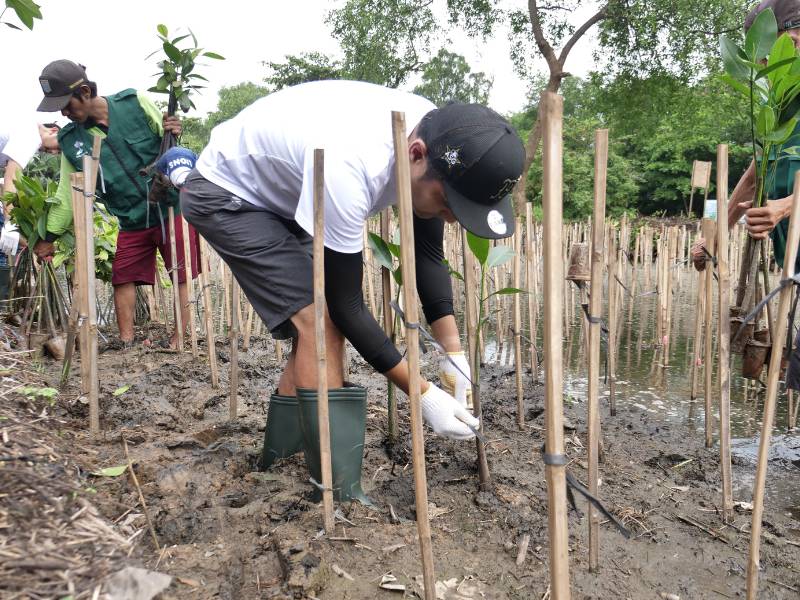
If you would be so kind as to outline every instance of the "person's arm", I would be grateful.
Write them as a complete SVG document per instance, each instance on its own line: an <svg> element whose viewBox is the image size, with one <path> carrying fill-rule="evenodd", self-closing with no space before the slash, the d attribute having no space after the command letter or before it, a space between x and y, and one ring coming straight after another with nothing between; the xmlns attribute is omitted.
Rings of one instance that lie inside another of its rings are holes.
<svg viewBox="0 0 800 600"><path fill-rule="evenodd" d="M17 176L22 170L21 166L14 160L9 160L6 165L3 177L3 186L2 188L3 196L7 193L12 193L16 192L15 180ZM6 217L8 216L8 212L10 209L6 206Z"/></svg>
<svg viewBox="0 0 800 600"><path fill-rule="evenodd" d="M728 206L728 225L731 230L752 205L755 194L756 175L755 170L755 162L753 160L737 183L731 195Z"/></svg>

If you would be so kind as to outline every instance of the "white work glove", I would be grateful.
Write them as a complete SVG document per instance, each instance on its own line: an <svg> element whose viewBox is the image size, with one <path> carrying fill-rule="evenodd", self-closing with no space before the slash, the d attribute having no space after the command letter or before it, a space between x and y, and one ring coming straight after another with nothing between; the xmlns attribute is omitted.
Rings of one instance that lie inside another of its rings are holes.
<svg viewBox="0 0 800 600"><path fill-rule="evenodd" d="M474 432L466 425L468 424L477 430L480 421L476 418L452 397L434 384L430 384L428 389L421 397L421 404L423 417L426 421L438 435L458 440L468 440L475 437Z"/></svg>
<svg viewBox="0 0 800 600"><path fill-rule="evenodd" d="M9 221L6 221L3 225L2 229L0 232L0 253L12 255L16 254L18 247L20 236L16 226Z"/></svg>
<svg viewBox="0 0 800 600"><path fill-rule="evenodd" d="M472 395L471 372L468 359L463 351L458 352L448 352L446 357L441 357L439 365L441 386L444 391L451 395L464 407L471 407L472 403Z"/></svg>

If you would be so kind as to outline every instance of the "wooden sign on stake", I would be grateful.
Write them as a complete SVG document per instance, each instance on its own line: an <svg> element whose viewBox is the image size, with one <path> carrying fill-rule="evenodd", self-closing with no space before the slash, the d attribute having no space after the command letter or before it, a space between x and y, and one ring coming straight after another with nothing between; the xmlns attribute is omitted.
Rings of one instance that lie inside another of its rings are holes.
<svg viewBox="0 0 800 600"><path fill-rule="evenodd" d="M692 214L693 196L696 188L703 188L705 192L703 204L703 216L705 213L705 204L707 200L711 174L711 162L694 160L692 168L691 185L690 196L687 213Z"/></svg>
<svg viewBox="0 0 800 600"><path fill-rule="evenodd" d="M595 131L594 190L594 206L592 230L590 293L589 304L589 315L594 318L588 324L589 347L588 374L588 481L589 490L596 498L598 494L599 468L598 464L600 437L599 395L601 324L599 319L602 309L603 267L605 251L605 218L608 142L608 129L600 129ZM590 505L589 512L589 569L595 572L599 566L599 515L594 506ZM609 277L609 288L611 285L611 277Z"/></svg>
<svg viewBox="0 0 800 600"><path fill-rule="evenodd" d="M323 519L325 531L328 535L333 535L335 526L333 502L333 490L330 443L330 427L328 393L327 355L325 321L326 309L324 261L324 207L325 199L324 176L324 149L314 149L314 160L313 204L314 210L313 263L315 324L315 335L317 359L317 414L319 427L320 459L322 478Z"/></svg>
<svg viewBox="0 0 800 600"><path fill-rule="evenodd" d="M406 327L407 356L409 371L409 388L408 392L411 417L412 457L415 487L415 497L416 517L422 562L425 600L436 600L431 534L428 512L428 500L420 394L419 353L419 331L414 327ZM403 112L392 111L392 117L398 202L401 239L401 262L406 322L417 325L419 317L416 279L412 200L410 181L410 170L405 116Z"/></svg>
<svg viewBox="0 0 800 600"><path fill-rule="evenodd" d="M541 96L540 107L542 118L543 201L544 263L544 348L546 381L545 388L546 454L553 459L546 462L545 470L548 489L548 520L551 599L566 600L570 598L565 462L564 458L562 325L563 299L561 291L564 282L562 244L563 205L562 186L562 127L563 99L557 94L546 92Z"/></svg>
<svg viewBox="0 0 800 600"><path fill-rule="evenodd" d="M764 505L764 492L770 442L775 415L776 401L780 372L780 367L787 330L787 318L778 318L776 322L768 371L766 395L764 405L761 435L759 445L757 468L754 484L750 547L747 571L747 581L746 596L747 600L755 600L757 593L759 564L760 538ZM800 240L800 171L795 176L791 213L788 232L782 277L786 279L793 276L798 244ZM788 315L793 287L788 285L780 291L777 315Z"/></svg>
<svg viewBox="0 0 800 600"><path fill-rule="evenodd" d="M729 310L731 289L728 265L728 215L727 211L728 197L728 147L724 143L717 146L717 252L719 288L718 297L718 316L719 320L718 333L718 354L719 360L718 373L720 394L719 403L720 433L720 453L723 497L722 508L723 521L729 523L733 518L732 477L730 447L731 441L730 418L730 327Z"/></svg>

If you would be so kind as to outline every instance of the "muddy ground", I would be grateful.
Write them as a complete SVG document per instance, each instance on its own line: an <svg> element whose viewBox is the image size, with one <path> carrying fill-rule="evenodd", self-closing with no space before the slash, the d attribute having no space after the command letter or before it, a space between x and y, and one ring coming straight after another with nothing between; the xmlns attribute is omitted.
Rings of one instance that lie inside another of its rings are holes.
<svg viewBox="0 0 800 600"><path fill-rule="evenodd" d="M254 337L249 351L240 353L241 379L238 420L228 421L228 348L218 345L223 382L218 390L211 389L207 364L190 356L141 349L100 354L102 438L92 441L85 432L89 409L79 397L77 365L66 389L51 408L43 398L24 398L18 391L0 394L0 410L46 420L63 473L81 491L73 501L91 504L113 529L143 530L90 580L75 582L74 597L88 597L112 570L131 564L174 576L162 598L315 598L323 599L402 598L402 592L380 590L381 576L390 573L410 591L421 572L416 533L407 404L401 397L402 445L390 454L384 443L387 417L385 379L371 372L356 354L350 356L351 380L369 388L367 442L363 473L364 489L378 508L342 504L335 539L320 538L321 514L312 501L302 454L279 462L267 474L256 471L269 393L275 388L278 376L272 340ZM601 571L588 573L586 502L578 498L580 512L569 510L571 575L574 599L743 598L751 515L738 510L734 524L723 527L719 514L720 478L716 451L704 449L702 437L680 426L664 424L641 410L622 406L614 419L603 405L605 451L600 498L635 534L627 541L608 523L601 525ZM474 444L439 439L426 427L427 471L437 580L455 580L461 593L450 598L542 599L548 595L546 486L540 452L543 441L543 388L525 372L527 428L521 432L515 424L514 369L487 364L483 378L484 416L492 481L491 492L478 492ZM768 500L765 514L760 599L800 597L800 523ZM585 404L566 400L568 470L586 482ZM127 473L117 477L93 477L92 471L124 464L124 435L162 552L155 551L133 481ZM47 359L28 369L26 382L57 383L59 365ZM516 564L519 541L529 534L530 548L521 566ZM0 598L27 597L21 588L4 590L0 580ZM435 378L435 358L424 356L425 372ZM24 529L34 522L19 518L9 526ZM36 579L35 566L25 572Z"/></svg>

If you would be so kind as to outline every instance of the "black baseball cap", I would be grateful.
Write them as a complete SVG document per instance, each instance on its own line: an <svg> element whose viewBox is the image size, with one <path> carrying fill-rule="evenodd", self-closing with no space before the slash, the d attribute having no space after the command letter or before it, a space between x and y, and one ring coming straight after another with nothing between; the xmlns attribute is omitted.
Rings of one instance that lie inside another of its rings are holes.
<svg viewBox="0 0 800 600"><path fill-rule="evenodd" d="M800 27L800 0L763 0L750 11L746 17L744 25L745 31L749 30L756 18L760 13L768 8L772 9L776 19L779 31L784 31Z"/></svg>
<svg viewBox="0 0 800 600"><path fill-rule="evenodd" d="M39 80L44 96L37 110L41 112L58 112L66 107L75 90L81 85L88 82L84 66L65 59L61 59L49 63L42 71Z"/></svg>
<svg viewBox="0 0 800 600"><path fill-rule="evenodd" d="M524 164L525 152L523 144L513 127L500 115L487 107L477 104L467 104L454 102L432 111L424 117L418 128L418 134L426 143L430 163L443 178L447 204L460 224L474 235L489 239L502 239L514 233L514 216L510 193L521 176Z"/></svg>

